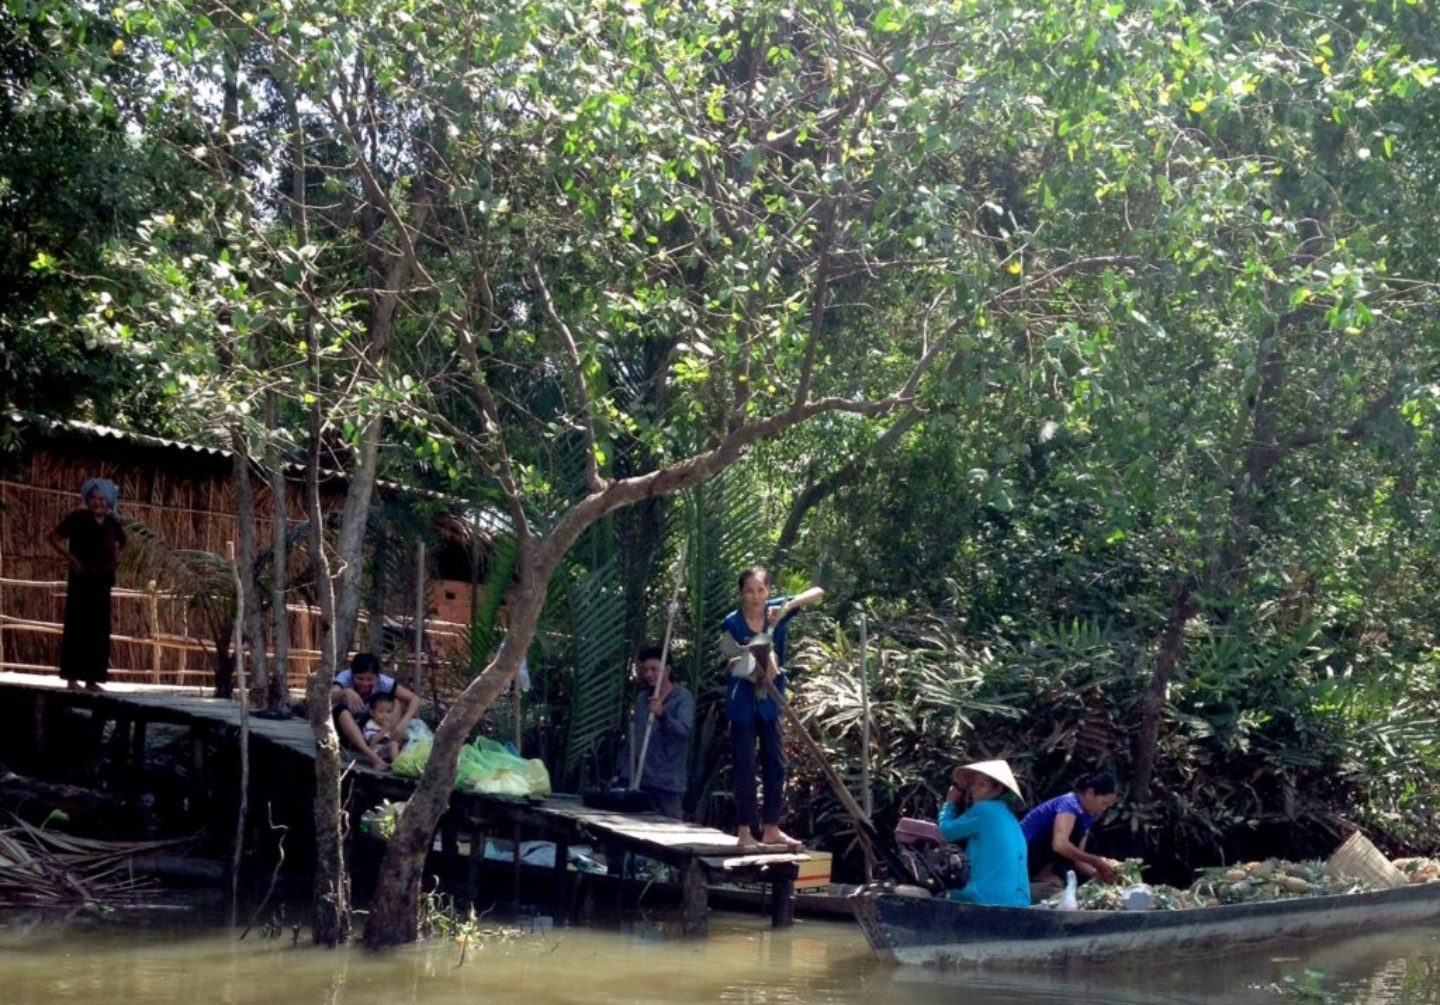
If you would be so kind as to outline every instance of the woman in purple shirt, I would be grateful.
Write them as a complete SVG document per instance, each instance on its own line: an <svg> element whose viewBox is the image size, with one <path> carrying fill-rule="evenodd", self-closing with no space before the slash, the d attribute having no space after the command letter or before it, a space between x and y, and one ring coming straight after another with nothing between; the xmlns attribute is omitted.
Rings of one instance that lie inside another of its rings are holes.
<svg viewBox="0 0 1440 1005"><path fill-rule="evenodd" d="M1038 884L1062 884L1065 871L1074 870L1081 879L1096 878L1103 882L1113 882L1118 878L1117 862L1086 851L1085 846L1090 831L1094 824L1118 799L1114 777L1104 771L1083 775L1077 780L1072 791L1053 798L1035 807L1021 820L1020 825L1028 847L1028 866L1031 879Z"/></svg>

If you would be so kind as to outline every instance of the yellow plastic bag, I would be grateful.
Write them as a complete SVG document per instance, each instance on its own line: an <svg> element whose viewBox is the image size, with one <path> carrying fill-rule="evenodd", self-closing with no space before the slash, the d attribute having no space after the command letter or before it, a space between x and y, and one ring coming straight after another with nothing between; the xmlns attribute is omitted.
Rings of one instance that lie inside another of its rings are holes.
<svg viewBox="0 0 1440 1005"><path fill-rule="evenodd" d="M528 759L523 762L525 766L524 773L529 784L529 795L536 796L547 796L551 794L551 780L547 768L541 759Z"/></svg>
<svg viewBox="0 0 1440 1005"><path fill-rule="evenodd" d="M487 772L475 782L472 791L485 794L522 797L530 794L530 781L518 771L511 768L503 767Z"/></svg>

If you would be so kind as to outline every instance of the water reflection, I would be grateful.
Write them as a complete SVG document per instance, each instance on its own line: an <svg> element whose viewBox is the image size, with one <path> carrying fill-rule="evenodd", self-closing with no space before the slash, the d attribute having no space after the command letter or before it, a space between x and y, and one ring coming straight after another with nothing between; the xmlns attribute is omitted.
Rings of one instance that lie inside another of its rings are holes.
<svg viewBox="0 0 1440 1005"><path fill-rule="evenodd" d="M463 966L458 945L442 940L378 956L357 950L327 951L281 939L237 941L218 930L181 925L68 923L0 916L0 1002L15 1005L413 1005L497 1003L654 1005L699 1002L769 1005L800 1003L915 1005L961 1002L989 1005L1172 1003L1332 1002L1336 1005L1440 1005L1440 929L1420 929L1187 964L1019 974L956 974L882 964L872 958L855 928L840 922L802 921L789 931L773 932L762 918L716 915L709 939L684 941L664 919L634 923L619 931L562 927L468 947Z"/></svg>

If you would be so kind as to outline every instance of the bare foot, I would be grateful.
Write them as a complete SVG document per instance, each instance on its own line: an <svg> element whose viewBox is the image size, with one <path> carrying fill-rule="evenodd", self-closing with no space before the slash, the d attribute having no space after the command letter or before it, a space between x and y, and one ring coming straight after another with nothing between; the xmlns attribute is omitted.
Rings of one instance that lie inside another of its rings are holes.
<svg viewBox="0 0 1440 1005"><path fill-rule="evenodd" d="M762 834L762 843L769 845L783 845L792 850L796 850L802 847L802 842L790 836L775 826L766 826Z"/></svg>
<svg viewBox="0 0 1440 1005"><path fill-rule="evenodd" d="M738 844L741 849L751 849L759 847L761 843L755 839L753 834L748 827L742 827L737 832L737 836Z"/></svg>
<svg viewBox="0 0 1440 1005"><path fill-rule="evenodd" d="M73 680L67 680L67 690L77 691L82 689L79 681Z"/></svg>
<svg viewBox="0 0 1440 1005"><path fill-rule="evenodd" d="M85 686L85 691L96 692L100 692L105 689L97 682L88 682Z"/></svg>

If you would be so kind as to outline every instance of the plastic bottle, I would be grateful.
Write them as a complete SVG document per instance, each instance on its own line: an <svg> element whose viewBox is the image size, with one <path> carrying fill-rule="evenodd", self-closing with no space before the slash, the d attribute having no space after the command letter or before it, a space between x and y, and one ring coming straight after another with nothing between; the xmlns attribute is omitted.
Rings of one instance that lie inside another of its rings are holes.
<svg viewBox="0 0 1440 1005"><path fill-rule="evenodd" d="M1069 911L1078 909L1078 902L1076 893L1077 883L1076 873L1072 870L1066 872L1066 884L1059 903L1059 909Z"/></svg>

